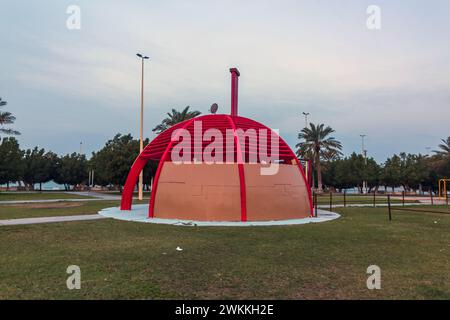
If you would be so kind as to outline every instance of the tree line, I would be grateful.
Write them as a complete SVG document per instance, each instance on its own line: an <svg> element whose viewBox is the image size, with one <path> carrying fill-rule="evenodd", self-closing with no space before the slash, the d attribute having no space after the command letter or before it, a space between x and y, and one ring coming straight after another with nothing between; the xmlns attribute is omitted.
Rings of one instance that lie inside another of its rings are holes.
<svg viewBox="0 0 450 320"><path fill-rule="evenodd" d="M9 186L11 182L17 182L22 189L33 190L37 184L42 190L42 184L52 180L64 186L66 190L80 189L86 186L88 182L88 172L94 169L95 177L95 185L121 190L125 182L128 172L139 152L139 139L134 139L130 134L124 135L118 134L110 140L99 151L93 152L91 158L87 159L84 154L74 153L60 156L51 151L36 147L32 149L22 150L14 137L6 137L1 140L0 149L0 184ZM338 151L333 155L328 154L320 156L320 165L314 167L321 170L320 180L325 189L340 191L344 189L357 188L362 192L362 182L366 181L369 192L390 188L403 187L405 191L425 191L429 189L436 190L438 178L448 177L450 172L450 153L444 149L449 146L450 137L442 145L442 150L431 156L401 153L393 155L383 163L378 163L372 158L365 158L360 154L353 153L349 156L343 158ZM157 168L157 162L149 162L144 170L144 178L147 190ZM316 186L319 176L316 171L315 178ZM144 144L148 144L150 139L145 139Z"/></svg>
<svg viewBox="0 0 450 320"><path fill-rule="evenodd" d="M6 185L8 190L11 183L18 183L19 189L34 190L37 184L42 191L42 184L51 181L63 185L66 190L82 189L86 187L89 182L89 172L94 172L94 185L120 190L125 183L129 170L139 153L139 140L135 139L129 134L117 134L112 139L107 141L103 148L93 153L89 160L84 154L73 153L60 156L51 151L36 147L32 149L22 150L16 138L8 137L0 138L0 185ZM190 111L188 106L181 111L173 109L162 122L152 130L158 134L175 124L200 115L200 111ZM19 132L10 128L5 128L4 125L12 125L16 118L9 112L0 111L0 133L8 135L19 135ZM149 161L144 169L144 187L148 190L159 163ZM0 98L0 108L8 103ZM150 142L148 138L144 140L144 146Z"/></svg>
<svg viewBox="0 0 450 320"><path fill-rule="evenodd" d="M415 191L436 190L438 186L438 179L450 177L450 137L442 140L438 150L434 150L434 155L409 154L405 153L395 154L379 165L373 158L367 158L360 154L353 153L347 157L343 157L342 151L342 144L331 135L334 131L331 127L320 124L315 125L310 123L309 127L304 128L298 135L300 142L296 145L298 156L312 161L315 173L314 182L317 191L321 192L324 188L333 191L354 188L358 188L359 192L368 191L379 191L382 186L387 192L387 188L403 187L406 192ZM367 182L367 190L363 190L363 181Z"/></svg>
<svg viewBox="0 0 450 320"><path fill-rule="evenodd" d="M372 158L365 159L361 154L352 153L350 156L329 161L323 163L324 170L323 175L323 182L327 190L332 191L341 191L344 189L357 188L361 194L363 191L372 192L379 192L381 187L385 193L390 188L393 192L396 187L401 187L407 192L413 192L436 191L438 187L438 179L448 177L450 172L450 156L438 155L429 156L418 154L409 154L405 153L395 154L383 163L378 163ZM367 181L367 190L363 190L363 181Z"/></svg>
<svg viewBox="0 0 450 320"><path fill-rule="evenodd" d="M0 145L0 183L9 187L10 183L18 183L20 189L29 190L34 190L37 184L42 191L42 184L51 181L63 185L66 190L81 189L85 188L88 183L89 171L94 171L94 184L120 190L124 184L129 170L139 152L139 140L135 139L129 134L125 135L117 134L114 138L106 142L105 146L97 152L93 152L92 157L88 160L84 154L73 153L60 156L51 151L36 147L32 149L22 150L16 138L8 137L3 138ZM144 181L150 182L156 169L156 163L149 163L144 170ZM150 139L145 139L144 143L148 144Z"/></svg>

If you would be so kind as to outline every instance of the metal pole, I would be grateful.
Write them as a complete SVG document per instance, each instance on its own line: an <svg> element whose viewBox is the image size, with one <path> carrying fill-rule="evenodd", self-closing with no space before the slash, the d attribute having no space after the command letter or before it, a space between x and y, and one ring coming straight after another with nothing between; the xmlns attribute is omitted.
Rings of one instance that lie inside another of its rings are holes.
<svg viewBox="0 0 450 320"><path fill-rule="evenodd" d="M143 111L144 97L144 92L143 94L144 86L144 60L142 57L141 62L141 100L140 121L140 153L142 153L143 149L143 115L144 109ZM143 172L142 170L139 176L138 197L139 200L143 200Z"/></svg>
<svg viewBox="0 0 450 320"><path fill-rule="evenodd" d="M447 182L449 181L445 180L444 181L444 185L445 199L447 200L445 200L448 206L448 199L447 186Z"/></svg>
<svg viewBox="0 0 450 320"><path fill-rule="evenodd" d="M140 153L142 153L143 149L143 129L144 119L143 121L144 115L144 60L149 59L148 57L139 53L137 55L141 60L141 98L140 119ZM138 194L138 199L141 200L143 199L143 171L141 171L139 175Z"/></svg>
<svg viewBox="0 0 450 320"><path fill-rule="evenodd" d="M315 212L316 202L315 192L312 189L312 200L313 210L312 214L313 218L315 216Z"/></svg>
<svg viewBox="0 0 450 320"><path fill-rule="evenodd" d="M402 191L402 203L404 207L405 205L405 191Z"/></svg>
<svg viewBox="0 0 450 320"><path fill-rule="evenodd" d="M317 194L315 191L314 195L315 199L314 203L315 201L315 217L319 216L318 215L318 203Z"/></svg>
<svg viewBox="0 0 450 320"><path fill-rule="evenodd" d="M376 207L376 194L374 190L373 195L373 207Z"/></svg>
<svg viewBox="0 0 450 320"><path fill-rule="evenodd" d="M431 199L431 205L434 205L433 196L431 187L429 190Z"/></svg>
<svg viewBox="0 0 450 320"><path fill-rule="evenodd" d="M391 206L390 195L387 196L388 203L388 207L389 221L393 220L392 219L391 210Z"/></svg>
<svg viewBox="0 0 450 320"><path fill-rule="evenodd" d="M330 192L330 213L332 210L332 192Z"/></svg>
<svg viewBox="0 0 450 320"><path fill-rule="evenodd" d="M344 209L346 206L346 190L344 190Z"/></svg>
<svg viewBox="0 0 450 320"><path fill-rule="evenodd" d="M362 142L362 153L361 153L364 159L364 165L366 166L367 164L366 155L364 147L364 139L366 135L365 134L361 134ZM364 179L363 181L363 187L362 185L363 190L363 194L366 194L367 183Z"/></svg>

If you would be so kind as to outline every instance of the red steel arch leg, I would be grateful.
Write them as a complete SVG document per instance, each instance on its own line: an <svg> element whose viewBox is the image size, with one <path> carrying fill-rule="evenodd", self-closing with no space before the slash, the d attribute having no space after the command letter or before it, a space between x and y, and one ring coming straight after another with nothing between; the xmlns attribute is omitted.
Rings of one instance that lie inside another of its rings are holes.
<svg viewBox="0 0 450 320"><path fill-rule="evenodd" d="M295 154L293 154L295 160L301 174L305 182L305 184L308 194L308 198L310 210L310 217L314 217L314 213L312 199L312 194L310 185L308 179L307 180L303 169L301 164Z"/></svg>
<svg viewBox="0 0 450 320"><path fill-rule="evenodd" d="M236 147L237 163L240 182L240 188L241 210L241 222L247 222L246 197L246 187L244 167L243 163L242 152L240 142L238 135L236 131L236 126L231 116L227 116L231 125L233 129L234 135L234 142Z"/></svg>
<svg viewBox="0 0 450 320"><path fill-rule="evenodd" d="M148 217L151 218L155 217L154 216L154 210L156 193L159 179L162 169L164 165L164 161L162 160L160 161L159 161L157 170L154 177L153 182L151 193L149 208L149 213Z"/></svg>
<svg viewBox="0 0 450 320"><path fill-rule="evenodd" d="M177 131L166 148L159 162L158 166L153 182L150 200L149 209L149 218L153 218L154 216L154 210L156 198L157 189L160 176L162 169L167 158L169 152L174 142L177 142L179 137L181 133L181 131ZM186 123L180 128L176 130L182 129L181 130L187 129L186 128L192 123L197 119L196 118L192 118L191 120L186 120Z"/></svg>
<svg viewBox="0 0 450 320"><path fill-rule="evenodd" d="M122 195L121 202L121 210L131 210L132 201L134 189L138 179L139 175L148 161L148 160L140 156L138 156L133 164L127 177L127 178Z"/></svg>

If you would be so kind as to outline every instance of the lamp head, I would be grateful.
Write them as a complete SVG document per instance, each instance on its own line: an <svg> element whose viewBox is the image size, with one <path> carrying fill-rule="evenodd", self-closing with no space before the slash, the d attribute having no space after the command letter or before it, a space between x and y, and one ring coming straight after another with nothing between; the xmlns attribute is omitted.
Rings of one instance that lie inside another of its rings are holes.
<svg viewBox="0 0 450 320"><path fill-rule="evenodd" d="M149 57L147 56L145 56L139 53L135 54L140 58L143 59L149 59Z"/></svg>

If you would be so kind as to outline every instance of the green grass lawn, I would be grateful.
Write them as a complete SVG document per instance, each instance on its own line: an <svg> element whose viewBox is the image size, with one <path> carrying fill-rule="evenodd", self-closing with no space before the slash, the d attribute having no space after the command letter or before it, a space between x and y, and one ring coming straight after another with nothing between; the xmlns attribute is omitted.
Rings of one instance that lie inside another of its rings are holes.
<svg viewBox="0 0 450 320"><path fill-rule="evenodd" d="M23 193L19 192L15 193L11 192L6 193L4 192L0 192L0 201L10 201L33 200L43 200L66 199L80 199L93 198L89 196L84 196L80 195L61 192L43 192L41 193L37 192Z"/></svg>
<svg viewBox="0 0 450 320"><path fill-rule="evenodd" d="M103 208L120 206L120 200L98 200L100 201L70 202L37 203L6 205L0 205L0 220L5 219L29 218L36 217L65 216L72 215L96 214ZM141 202L134 199L133 204L148 203L148 199Z"/></svg>
<svg viewBox="0 0 450 320"><path fill-rule="evenodd" d="M126 222L109 219L92 221L20 226L0 227L0 299L29 299L33 298L54 299L84 299L129 298L133 299L178 298L198 299L213 298L257 299L262 298L287 299L382 299L450 299L450 215L398 211L393 213L393 221L387 221L387 208L341 208L342 218L325 223L291 226L238 228L228 227L186 227ZM373 264L380 266L382 274L382 290L369 291L366 287L367 267ZM81 267L82 289L69 291L66 287L66 267L73 264ZM177 245L185 250L176 251Z"/></svg>

